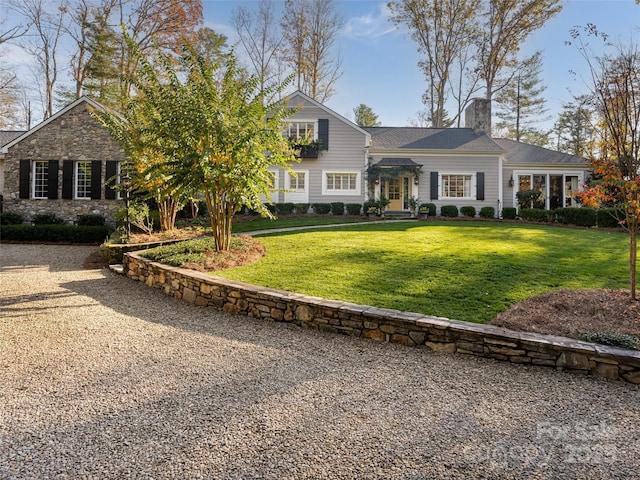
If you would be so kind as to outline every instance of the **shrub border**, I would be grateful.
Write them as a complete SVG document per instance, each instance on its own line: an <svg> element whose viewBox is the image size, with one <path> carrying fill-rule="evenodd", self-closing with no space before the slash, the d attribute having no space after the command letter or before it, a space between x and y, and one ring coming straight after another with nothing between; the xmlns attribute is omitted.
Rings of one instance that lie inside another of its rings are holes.
<svg viewBox="0 0 640 480"><path fill-rule="evenodd" d="M161 290L168 295L199 306L210 306L226 312L267 320L291 323L307 328L411 346L425 346L434 351L474 355L519 364L546 366L562 371L596 376L611 380L621 380L640 385L640 351L636 351L594 344L562 337L514 331L499 327L460 321L408 312L330 300L257 286L186 269L164 265L144 258L133 252L124 254L124 273L131 279Z"/></svg>

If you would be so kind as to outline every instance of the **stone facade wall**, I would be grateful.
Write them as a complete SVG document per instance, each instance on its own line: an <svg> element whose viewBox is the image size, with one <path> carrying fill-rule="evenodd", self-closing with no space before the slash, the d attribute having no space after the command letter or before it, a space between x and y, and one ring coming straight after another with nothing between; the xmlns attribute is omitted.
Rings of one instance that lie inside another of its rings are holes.
<svg viewBox="0 0 640 480"><path fill-rule="evenodd" d="M620 379L640 385L640 352L598 345L560 337L513 331L489 325L481 325L412 313L329 300L255 286L185 269L177 268L150 261L134 253L124 255L124 272L130 278L162 290L168 295L199 306L210 306L223 311L268 320L292 323L302 327L412 346L424 346L435 351L468 354L521 364L544 366L570 372L593 375L612 380Z"/></svg>
<svg viewBox="0 0 640 480"><path fill-rule="evenodd" d="M104 185L106 172L106 161L125 161L126 155L106 129L99 124L89 113L89 106L85 101L80 103L42 127L9 149L5 157L4 211L19 213L28 220L36 214L53 213L63 218L69 223L73 223L80 214L97 214L105 216L108 220L112 220L113 212L123 205L121 201L104 199L104 186L102 190L100 200L88 200L62 199L62 191L63 161L93 161L100 160L102 164L102 173L101 184ZM58 181L58 199L19 199L20 160L59 161Z"/></svg>

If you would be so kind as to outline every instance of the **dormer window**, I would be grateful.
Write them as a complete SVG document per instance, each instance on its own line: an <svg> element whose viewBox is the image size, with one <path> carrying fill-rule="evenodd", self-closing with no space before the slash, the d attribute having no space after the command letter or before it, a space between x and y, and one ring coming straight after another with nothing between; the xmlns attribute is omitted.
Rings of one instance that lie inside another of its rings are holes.
<svg viewBox="0 0 640 480"><path fill-rule="evenodd" d="M317 140L317 132L316 123L312 121L299 121L297 122L292 122L287 125L283 133L284 137L294 140L302 139L311 140Z"/></svg>

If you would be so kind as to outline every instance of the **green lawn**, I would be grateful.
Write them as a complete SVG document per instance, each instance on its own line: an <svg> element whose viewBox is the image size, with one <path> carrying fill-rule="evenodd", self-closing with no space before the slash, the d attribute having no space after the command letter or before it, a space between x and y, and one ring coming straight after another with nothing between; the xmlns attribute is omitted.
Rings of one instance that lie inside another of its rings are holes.
<svg viewBox="0 0 640 480"><path fill-rule="evenodd" d="M264 235L260 237L267 249L267 256L256 264L214 273L228 278L315 296L477 322L485 322L517 301L559 288L625 288L627 284L628 262L628 236L621 233L508 223L468 222L403 222L398 223L358 225Z"/></svg>

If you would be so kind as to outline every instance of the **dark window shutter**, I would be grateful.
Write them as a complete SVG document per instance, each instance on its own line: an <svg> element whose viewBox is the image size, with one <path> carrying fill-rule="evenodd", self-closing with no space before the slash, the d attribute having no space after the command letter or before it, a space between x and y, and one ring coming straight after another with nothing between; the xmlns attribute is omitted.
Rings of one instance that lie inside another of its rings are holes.
<svg viewBox="0 0 640 480"><path fill-rule="evenodd" d="M95 199L97 200L101 199L102 179L101 181L102 167L102 161L91 161L91 199Z"/></svg>
<svg viewBox="0 0 640 480"><path fill-rule="evenodd" d="M322 145L322 150L329 150L329 119L318 119L318 139Z"/></svg>
<svg viewBox="0 0 640 480"><path fill-rule="evenodd" d="M479 200L484 200L485 198L485 176L484 172L477 172L476 176L477 180L477 184L476 199Z"/></svg>
<svg viewBox="0 0 640 480"><path fill-rule="evenodd" d="M430 172L430 199L433 200L437 200L438 198L438 172Z"/></svg>
<svg viewBox="0 0 640 480"><path fill-rule="evenodd" d="M65 160L63 163L63 169L62 192L62 199L73 199L73 173L74 163L73 161Z"/></svg>
<svg viewBox="0 0 640 480"><path fill-rule="evenodd" d="M19 181L19 198L24 199L30 198L30 178L31 160L20 160Z"/></svg>
<svg viewBox="0 0 640 480"><path fill-rule="evenodd" d="M48 199L58 199L58 178L59 160L52 160L48 162Z"/></svg>
<svg viewBox="0 0 640 480"><path fill-rule="evenodd" d="M110 200L116 199L116 191L113 187L115 186L116 182L117 169L118 161L107 161L105 168L105 177L104 198Z"/></svg>

